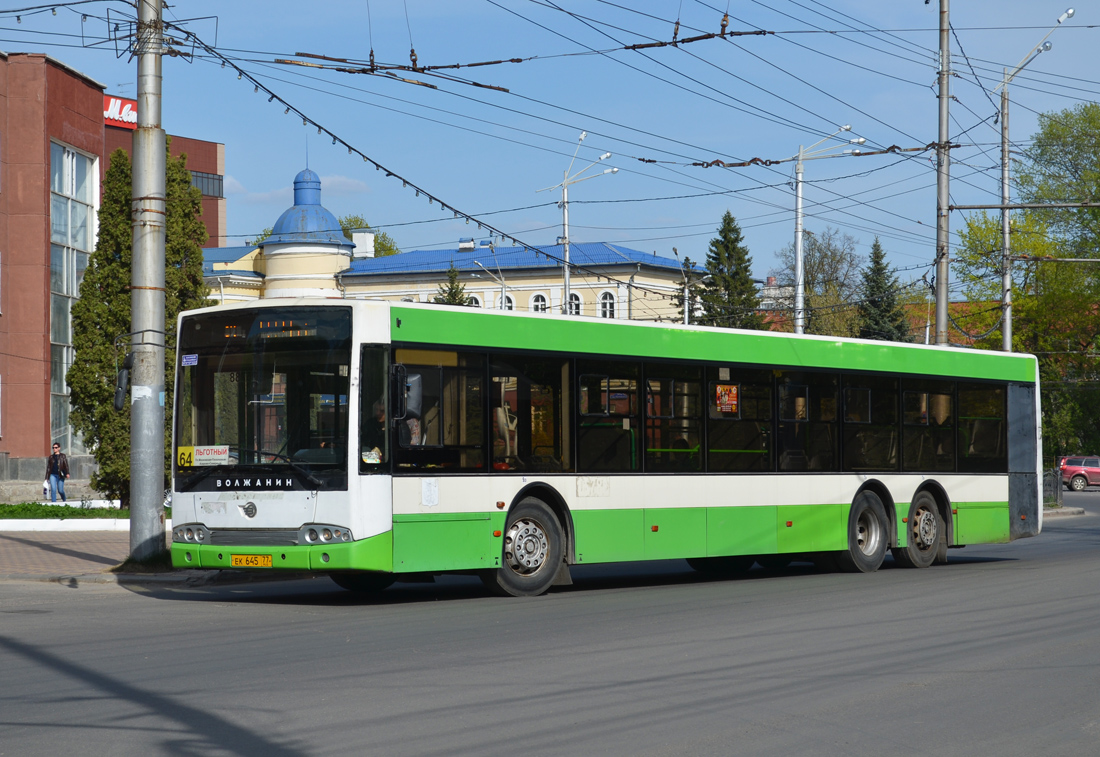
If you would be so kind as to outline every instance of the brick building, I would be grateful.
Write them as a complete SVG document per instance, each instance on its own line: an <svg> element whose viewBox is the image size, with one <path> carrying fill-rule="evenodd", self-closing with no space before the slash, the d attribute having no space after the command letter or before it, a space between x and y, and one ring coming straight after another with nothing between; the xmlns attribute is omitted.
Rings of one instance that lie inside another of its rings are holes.
<svg viewBox="0 0 1100 757"><path fill-rule="evenodd" d="M137 114L135 102L104 95L104 85L44 54L0 53L0 480L40 480L51 441L58 440L77 466L73 478L86 478L89 461L80 457L85 450L68 423L69 405L65 375L73 360L71 308L95 244L102 179L110 152L121 146L129 153ZM224 240L225 204L221 191L224 172L224 145L179 137L172 137L171 154L187 153L194 184L202 189L204 218L212 247Z"/></svg>

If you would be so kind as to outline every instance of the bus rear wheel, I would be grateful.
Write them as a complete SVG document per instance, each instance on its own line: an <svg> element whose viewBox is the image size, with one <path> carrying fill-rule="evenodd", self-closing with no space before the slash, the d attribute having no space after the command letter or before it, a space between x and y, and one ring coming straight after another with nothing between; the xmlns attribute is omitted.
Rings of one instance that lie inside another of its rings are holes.
<svg viewBox="0 0 1100 757"><path fill-rule="evenodd" d="M945 540L945 527L934 497L929 492L921 492L913 501L909 509L907 521L907 546L891 549L896 562L903 567L912 568L928 568L935 562Z"/></svg>
<svg viewBox="0 0 1100 757"><path fill-rule="evenodd" d="M553 583L564 560L565 544L564 532L555 514L545 503L535 497L527 497L510 510L503 536L501 568L481 573L482 582L495 594L502 596L537 596L546 592Z"/></svg>
<svg viewBox="0 0 1100 757"><path fill-rule="evenodd" d="M391 574L362 571L345 571L347 572L329 573L330 578L340 587L348 591L366 595L370 595L379 593L394 583L395 579Z"/></svg>
<svg viewBox="0 0 1100 757"><path fill-rule="evenodd" d="M836 558L837 567L843 572L873 572L881 566L887 549L887 518L880 498L871 491L864 491L857 496L850 511L848 529L848 549L837 553Z"/></svg>

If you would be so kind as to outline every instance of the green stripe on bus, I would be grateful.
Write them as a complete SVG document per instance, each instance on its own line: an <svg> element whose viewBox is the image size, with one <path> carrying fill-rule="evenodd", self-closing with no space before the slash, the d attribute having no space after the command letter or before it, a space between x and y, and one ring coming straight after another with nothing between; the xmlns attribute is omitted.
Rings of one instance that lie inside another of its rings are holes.
<svg viewBox="0 0 1100 757"><path fill-rule="evenodd" d="M395 342L451 345L491 349L526 349L627 357L677 359L823 369L868 370L962 378L1032 382L1036 380L1036 365L1034 357L985 351L932 348L894 343L801 337L773 332L738 332L715 329L689 329L633 324L602 319L572 320L547 316L536 319L482 311L457 312L452 309L391 307L391 339Z"/></svg>
<svg viewBox="0 0 1100 757"><path fill-rule="evenodd" d="M172 567L181 568L234 569L231 563L231 555L272 555L272 568L257 568L247 569L259 572L270 570L316 570L320 571L353 569L389 572L393 570L393 540L391 531L354 542L311 546L235 546L199 545L175 542L171 545Z"/></svg>

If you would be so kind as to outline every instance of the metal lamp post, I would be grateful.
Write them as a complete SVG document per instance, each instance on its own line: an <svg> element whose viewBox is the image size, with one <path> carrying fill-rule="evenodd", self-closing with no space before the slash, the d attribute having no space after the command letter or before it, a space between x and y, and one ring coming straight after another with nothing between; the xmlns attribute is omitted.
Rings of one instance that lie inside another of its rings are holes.
<svg viewBox="0 0 1100 757"><path fill-rule="evenodd" d="M1057 22L1036 46L1032 48L1016 67L1010 73L1008 68L1004 68L1004 77L997 89L1001 90L1000 116L1001 122L1001 200L1002 204L1001 217L1003 253L1002 258L1002 350L1008 352L1012 352L1012 274L1010 252L1011 247L1009 210L1006 206L1010 203L1010 177L1009 108L1008 85L1016 75L1042 53L1052 49L1052 44L1046 40L1063 22L1074 16L1074 8L1070 8L1058 18Z"/></svg>
<svg viewBox="0 0 1100 757"><path fill-rule="evenodd" d="M502 272L499 278L486 268L478 261L474 260L474 264L480 268L491 278L501 286L500 305L499 309L503 311L506 309L507 290L505 281Z"/></svg>
<svg viewBox="0 0 1100 757"><path fill-rule="evenodd" d="M850 131L852 127L844 124L835 132L825 137L807 148L800 145L798 155L788 160L796 160L795 175L795 292L794 315L794 333L799 334L804 333L805 319L805 307L804 302L805 294L803 244L803 208L802 197L803 165L804 161L817 159L841 157L850 154L859 154L858 150L848 149L838 153L829 153L836 149L835 145L815 150L817 146L835 137L842 132ZM861 145L865 143L865 138L860 137L849 140L847 144Z"/></svg>
<svg viewBox="0 0 1100 757"><path fill-rule="evenodd" d="M619 172L618 168L608 168L598 174L580 177L591 168L606 159L610 158L612 154L608 152L601 155L594 161L570 176L570 173L581 145L588 134L583 130L579 137L577 146L569 166L565 171L563 181L558 184L538 190L537 192L552 190L560 187L562 191L562 199L560 205L563 211L563 265L564 271L561 310L562 314L568 314L570 287L570 257L568 221L568 187L574 184L606 174L613 174Z"/></svg>

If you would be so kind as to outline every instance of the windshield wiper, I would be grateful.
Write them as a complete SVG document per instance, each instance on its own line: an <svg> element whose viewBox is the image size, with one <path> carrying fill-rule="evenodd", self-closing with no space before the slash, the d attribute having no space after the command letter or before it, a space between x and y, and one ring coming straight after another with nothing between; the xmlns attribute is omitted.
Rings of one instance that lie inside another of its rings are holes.
<svg viewBox="0 0 1100 757"><path fill-rule="evenodd" d="M304 468L289 457L281 453L262 450L254 450L255 454L260 455L268 455L285 461L290 468L315 487L319 488L324 484Z"/></svg>

